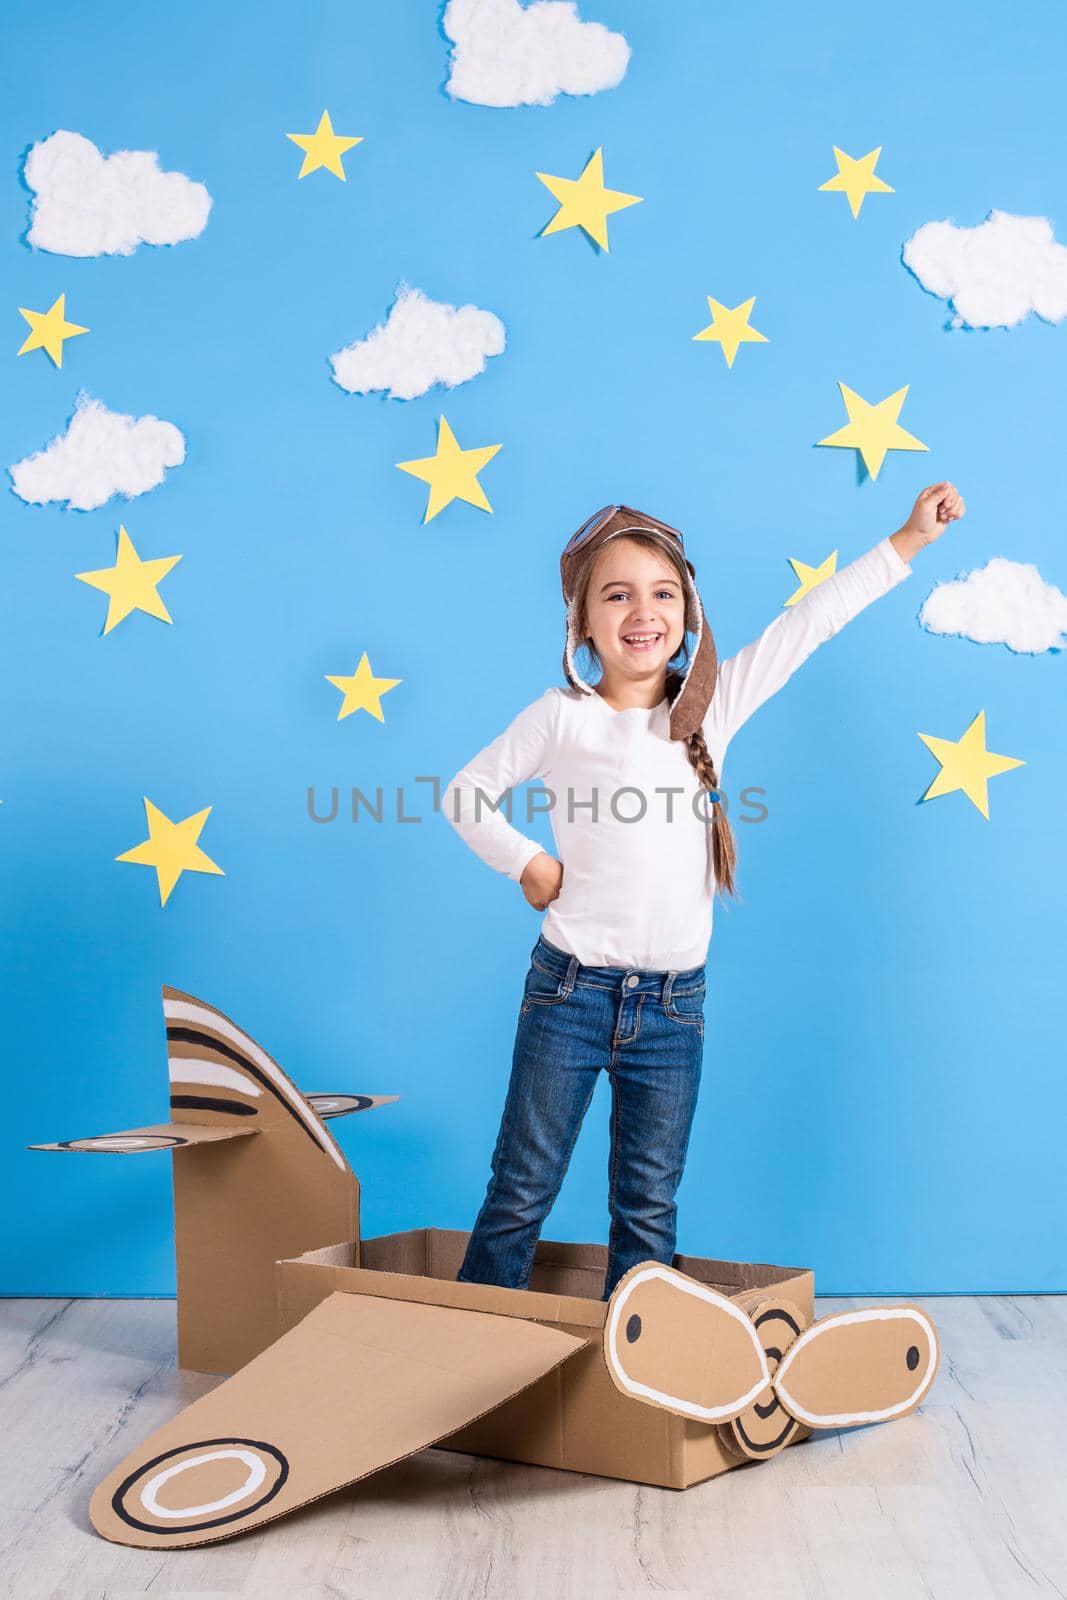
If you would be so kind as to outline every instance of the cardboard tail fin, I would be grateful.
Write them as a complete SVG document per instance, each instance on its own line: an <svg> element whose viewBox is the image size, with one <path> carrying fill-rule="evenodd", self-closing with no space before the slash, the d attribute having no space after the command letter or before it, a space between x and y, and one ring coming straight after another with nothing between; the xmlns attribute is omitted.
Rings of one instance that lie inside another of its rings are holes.
<svg viewBox="0 0 1067 1600"><path fill-rule="evenodd" d="M260 1525L441 1440L506 1401L585 1346L586 1340L546 1325L506 1316L336 1292L250 1364L154 1433L97 1487L89 1511L94 1529L113 1542L148 1548L178 1548L220 1540Z"/></svg>
<svg viewBox="0 0 1067 1600"><path fill-rule="evenodd" d="M339 1094L319 1097L317 1107L250 1034L217 1008L191 994L164 985L163 998L172 1116L170 1123L29 1147L38 1149L132 1154L164 1149L173 1152L173 1168L179 1365L204 1371L233 1372L271 1343L277 1332L274 1262L338 1241L354 1244L357 1261L360 1227L358 1180L324 1119L393 1102L397 1096Z"/></svg>

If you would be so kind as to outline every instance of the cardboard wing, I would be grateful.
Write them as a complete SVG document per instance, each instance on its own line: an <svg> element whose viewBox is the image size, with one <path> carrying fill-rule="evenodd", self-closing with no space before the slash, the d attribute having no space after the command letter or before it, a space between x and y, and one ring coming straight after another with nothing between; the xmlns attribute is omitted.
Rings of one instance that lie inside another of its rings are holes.
<svg viewBox="0 0 1067 1600"><path fill-rule="evenodd" d="M818 1429L854 1426L906 1416L920 1404L933 1382L941 1355L936 1330L928 1315L917 1305L879 1306L829 1315L804 1330L799 1311L784 1301L761 1304L749 1312L711 1288L665 1265L643 1262L624 1275L610 1298L604 1329L604 1354L613 1383L626 1395L680 1416L731 1427L730 1445L756 1458L769 1455L796 1436L796 1426Z"/></svg>
<svg viewBox="0 0 1067 1600"><path fill-rule="evenodd" d="M345 1485L349 1485L442 1439L495 1408L563 1362L588 1341L551 1327L513 1317L336 1292L246 1367L154 1433L98 1486L91 1501L90 1518L98 1533L114 1542L149 1548L176 1548L220 1540L260 1525Z"/></svg>

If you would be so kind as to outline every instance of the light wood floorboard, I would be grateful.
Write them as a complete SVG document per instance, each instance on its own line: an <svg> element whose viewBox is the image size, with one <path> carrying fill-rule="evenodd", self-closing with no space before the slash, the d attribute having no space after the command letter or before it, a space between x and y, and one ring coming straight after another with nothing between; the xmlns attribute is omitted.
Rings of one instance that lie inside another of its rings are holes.
<svg viewBox="0 0 1067 1600"><path fill-rule="evenodd" d="M923 1297L940 1329L944 1357L934 1388L919 1412L899 1422L820 1437L682 1493L431 1450L251 1535L196 1550L158 1554L111 1545L94 1535L87 1522L87 1502L95 1484L154 1428L218 1381L175 1371L173 1302L137 1300L0 1300L0 1581L13 1600L119 1600L133 1595L309 1600L332 1596L370 1600L599 1600L603 1597L729 1597L733 1600L1010 1600L1067 1594L1067 1296ZM864 1302L821 1299L819 1315Z"/></svg>

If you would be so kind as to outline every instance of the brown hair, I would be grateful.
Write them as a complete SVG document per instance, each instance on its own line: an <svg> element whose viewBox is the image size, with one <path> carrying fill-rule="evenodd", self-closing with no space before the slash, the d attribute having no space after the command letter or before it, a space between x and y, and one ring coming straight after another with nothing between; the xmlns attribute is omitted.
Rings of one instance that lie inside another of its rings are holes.
<svg viewBox="0 0 1067 1600"><path fill-rule="evenodd" d="M712 863L718 891L723 898L728 894L736 898L735 873L737 858L736 842L721 799L713 800L711 844ZM685 565L685 557L670 541L636 531L617 536L639 544L665 557L677 571L685 597L685 629L695 632L697 623L690 594L692 581ZM601 663L591 638L582 632L586 624L585 607L589 584L596 557L608 546L601 544L592 557L579 562L574 582L573 601L578 618L580 639L598 668ZM698 777L702 789L719 794L719 784L713 758L707 747L702 729L698 728L685 742L687 756ZM672 702L679 690L689 661L688 647L684 635L681 644L670 662L665 691Z"/></svg>

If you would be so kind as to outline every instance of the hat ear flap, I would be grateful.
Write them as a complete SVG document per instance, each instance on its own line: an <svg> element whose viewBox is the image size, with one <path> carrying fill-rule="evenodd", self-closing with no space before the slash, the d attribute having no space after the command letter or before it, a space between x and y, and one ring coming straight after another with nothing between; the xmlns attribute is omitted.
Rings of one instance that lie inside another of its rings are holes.
<svg viewBox="0 0 1067 1600"><path fill-rule="evenodd" d="M689 586L695 617L696 642L688 664L683 673L680 687L672 703L670 717L670 738L685 739L702 727L713 693L717 676L717 655L714 640L694 581Z"/></svg>
<svg viewBox="0 0 1067 1600"><path fill-rule="evenodd" d="M594 693L593 687L581 676L575 660L577 652L583 642L580 638L576 605L573 600L567 606L567 637L563 660L564 674L571 687L585 693Z"/></svg>

